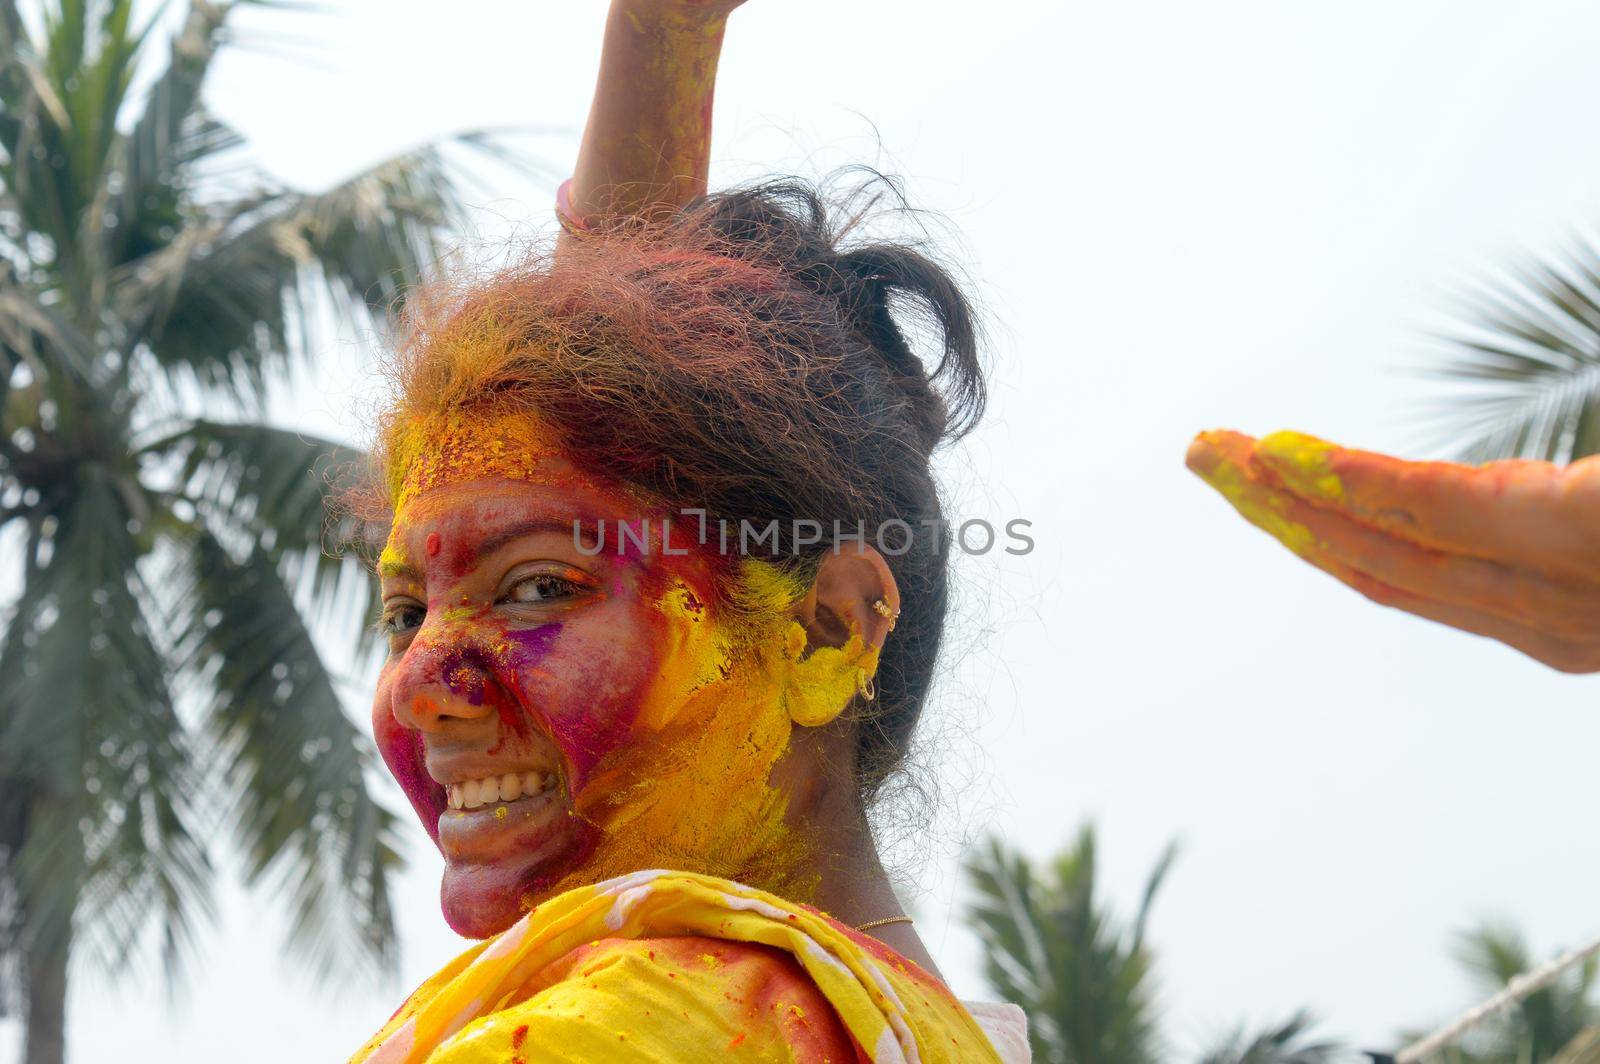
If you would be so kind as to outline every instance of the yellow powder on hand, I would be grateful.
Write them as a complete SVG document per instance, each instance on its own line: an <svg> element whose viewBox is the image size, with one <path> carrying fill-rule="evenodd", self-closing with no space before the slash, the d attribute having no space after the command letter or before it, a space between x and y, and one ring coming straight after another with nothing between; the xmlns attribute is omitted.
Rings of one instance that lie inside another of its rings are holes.
<svg viewBox="0 0 1600 1064"><path fill-rule="evenodd" d="M1339 448L1328 442L1299 432L1282 430L1261 438L1255 445L1256 454L1276 471L1290 487L1304 494L1335 501L1343 500L1344 485L1332 470L1329 454Z"/></svg>

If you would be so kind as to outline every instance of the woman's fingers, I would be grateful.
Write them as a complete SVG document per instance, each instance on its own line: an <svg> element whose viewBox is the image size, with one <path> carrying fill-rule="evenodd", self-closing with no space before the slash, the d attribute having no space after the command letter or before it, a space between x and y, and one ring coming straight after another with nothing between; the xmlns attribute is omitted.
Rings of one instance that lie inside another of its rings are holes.
<svg viewBox="0 0 1600 1064"><path fill-rule="evenodd" d="M1284 488L1274 470L1257 461L1256 441L1235 432L1202 433L1191 446L1187 464L1226 497L1244 517L1276 538L1295 553L1375 601L1504 642L1558 669L1577 672L1600 669L1600 586L1553 581L1531 571L1480 558L1433 549L1350 518L1342 511L1314 506Z"/></svg>
<svg viewBox="0 0 1600 1064"><path fill-rule="evenodd" d="M1251 456L1255 439L1227 429L1201 432L1191 443L1186 456L1186 465L1222 495L1248 520L1273 536L1295 553L1302 554L1312 545L1309 530L1287 517L1288 502L1282 497L1273 494L1261 470L1252 466Z"/></svg>
<svg viewBox="0 0 1600 1064"><path fill-rule="evenodd" d="M1280 431L1255 442L1253 458L1278 476L1286 488L1301 498L1428 547L1558 573L1600 578L1600 459L1585 459L1566 467L1538 461L1508 460L1476 466L1440 461L1416 462L1339 446L1299 433Z"/></svg>
<svg viewBox="0 0 1600 1064"><path fill-rule="evenodd" d="M1502 617L1466 607L1440 602L1385 583L1370 575L1332 560L1307 559L1371 600L1450 627L1496 640L1509 646L1544 664L1563 672L1586 673L1600 671L1600 656L1595 647L1559 638Z"/></svg>

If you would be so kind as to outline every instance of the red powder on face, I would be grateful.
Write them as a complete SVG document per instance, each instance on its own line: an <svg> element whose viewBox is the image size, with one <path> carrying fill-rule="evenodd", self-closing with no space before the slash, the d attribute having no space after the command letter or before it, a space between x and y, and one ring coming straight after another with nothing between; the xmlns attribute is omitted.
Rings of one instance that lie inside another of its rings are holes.
<svg viewBox="0 0 1600 1064"><path fill-rule="evenodd" d="M441 546L441 540L439 534L435 533L429 533L425 541L425 546L426 554L430 557L434 557L439 553Z"/></svg>

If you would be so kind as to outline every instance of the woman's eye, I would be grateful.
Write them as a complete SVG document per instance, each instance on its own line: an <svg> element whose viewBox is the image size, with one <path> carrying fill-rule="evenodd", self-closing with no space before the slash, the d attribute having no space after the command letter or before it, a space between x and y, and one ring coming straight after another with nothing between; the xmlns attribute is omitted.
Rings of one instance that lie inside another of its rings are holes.
<svg viewBox="0 0 1600 1064"><path fill-rule="evenodd" d="M424 608L417 604L406 603L392 606L385 610L380 621L380 627L385 634L393 636L406 634L421 626L426 612Z"/></svg>
<svg viewBox="0 0 1600 1064"><path fill-rule="evenodd" d="M501 601L528 604L543 604L570 598L581 592L580 586L572 580L551 574L536 574L522 579L512 586Z"/></svg>

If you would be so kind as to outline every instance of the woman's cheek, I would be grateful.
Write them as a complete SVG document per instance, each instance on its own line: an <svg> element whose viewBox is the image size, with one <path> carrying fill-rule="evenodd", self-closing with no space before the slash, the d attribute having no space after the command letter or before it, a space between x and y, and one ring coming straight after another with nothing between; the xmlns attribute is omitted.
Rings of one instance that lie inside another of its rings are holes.
<svg viewBox="0 0 1600 1064"><path fill-rule="evenodd" d="M426 773L425 755L420 732L404 727L395 719L391 707L389 683L380 682L374 703L372 722L375 743L385 764L402 789L430 836L437 842L439 814L442 810L436 795L437 787Z"/></svg>
<svg viewBox="0 0 1600 1064"><path fill-rule="evenodd" d="M575 793L585 785L601 761L632 743L639 693L655 669L623 618L597 618L582 625L553 625L510 635L519 648L516 681L522 705L560 750L568 772L569 785Z"/></svg>

